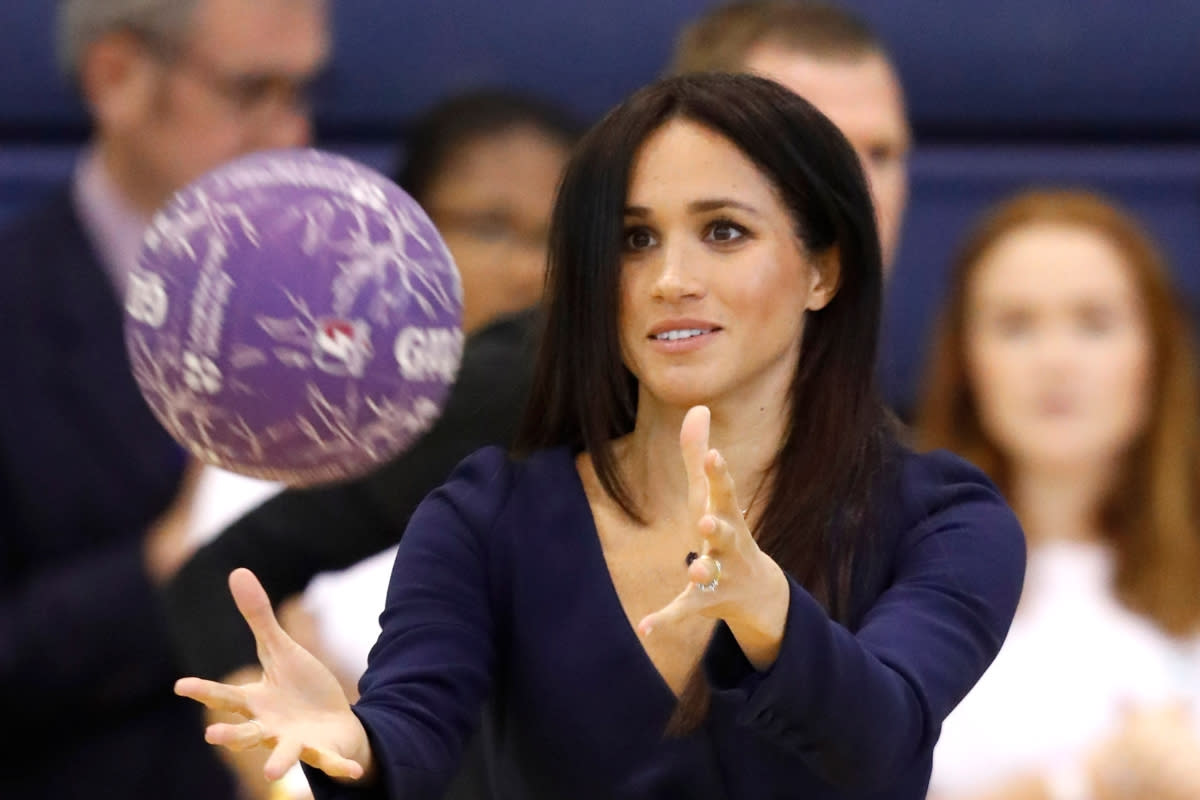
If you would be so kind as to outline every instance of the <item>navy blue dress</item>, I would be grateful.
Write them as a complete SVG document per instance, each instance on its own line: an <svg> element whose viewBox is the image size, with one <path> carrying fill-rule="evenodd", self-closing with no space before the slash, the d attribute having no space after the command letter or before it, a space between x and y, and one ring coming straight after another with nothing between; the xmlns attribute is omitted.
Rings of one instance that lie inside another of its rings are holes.
<svg viewBox="0 0 1200 800"><path fill-rule="evenodd" d="M982 473L950 454L903 454L899 474L880 520L883 569L875 580L855 581L855 600L865 611L852 631L834 622L806 590L794 581L781 652L769 670L759 673L746 661L728 628L719 622L701 663L713 693L706 724L686 737L664 736L676 699L642 647L613 586L572 452L553 448L518 462L492 447L474 454L418 508L399 547L381 627L355 710L369 733L380 776L370 788L345 788L310 772L318 798L438 798L451 778L462 747L487 703L484 725L495 798L589 798L924 798L940 723L983 673L1001 646L1018 602L1025 565L1024 537L1014 516Z"/></svg>

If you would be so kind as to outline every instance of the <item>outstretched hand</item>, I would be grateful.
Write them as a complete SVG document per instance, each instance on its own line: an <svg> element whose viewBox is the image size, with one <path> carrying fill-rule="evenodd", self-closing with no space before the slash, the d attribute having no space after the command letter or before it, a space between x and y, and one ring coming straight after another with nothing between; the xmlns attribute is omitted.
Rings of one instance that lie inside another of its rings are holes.
<svg viewBox="0 0 1200 800"><path fill-rule="evenodd" d="M687 568L688 585L669 605L643 618L637 626L641 635L650 635L653 629L696 614L726 621L751 662L761 670L774 661L782 638L790 591L783 570L757 545L738 500L736 486L723 455L709 447L710 409L699 405L688 410L681 427L680 445L688 478L688 507L698 545L695 558Z"/></svg>
<svg viewBox="0 0 1200 800"><path fill-rule="evenodd" d="M261 746L273 748L263 770L268 780L278 780L298 761L303 761L336 778L359 780L371 769L371 751L365 730L352 710L335 675L287 634L274 616L268 596L252 572L240 568L229 575L229 585L237 607L253 632L263 673L262 680L239 686L189 677L177 681L174 692L197 701L214 710L232 712L246 718L246 722L213 724L206 729L206 741L235 750Z"/></svg>

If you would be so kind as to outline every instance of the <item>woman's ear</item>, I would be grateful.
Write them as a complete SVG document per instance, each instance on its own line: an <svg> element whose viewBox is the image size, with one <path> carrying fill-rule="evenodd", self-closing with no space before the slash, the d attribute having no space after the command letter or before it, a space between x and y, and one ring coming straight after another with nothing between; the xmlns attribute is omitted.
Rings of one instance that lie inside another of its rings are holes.
<svg viewBox="0 0 1200 800"><path fill-rule="evenodd" d="M840 250L836 245L832 245L822 252L812 256L810 278L810 291L806 309L812 311L820 310L826 306L836 294L840 284L841 267Z"/></svg>

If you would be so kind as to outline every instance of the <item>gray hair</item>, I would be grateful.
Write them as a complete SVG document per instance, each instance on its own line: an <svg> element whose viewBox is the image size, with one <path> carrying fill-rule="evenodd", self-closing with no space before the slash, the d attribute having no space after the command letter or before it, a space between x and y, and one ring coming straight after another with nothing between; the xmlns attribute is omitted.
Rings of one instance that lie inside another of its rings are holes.
<svg viewBox="0 0 1200 800"><path fill-rule="evenodd" d="M60 67L66 75L77 78L85 51L90 45L108 33L125 30L143 34L161 43L176 44L185 36L191 23L198 0L59 0L57 34L57 56Z"/></svg>

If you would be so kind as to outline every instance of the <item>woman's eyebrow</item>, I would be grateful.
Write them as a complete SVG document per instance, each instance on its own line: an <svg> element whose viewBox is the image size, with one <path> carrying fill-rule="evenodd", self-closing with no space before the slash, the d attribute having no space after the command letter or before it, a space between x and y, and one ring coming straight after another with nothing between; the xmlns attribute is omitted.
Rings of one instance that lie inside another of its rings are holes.
<svg viewBox="0 0 1200 800"><path fill-rule="evenodd" d="M690 213L704 213L729 208L735 208L756 215L760 215L758 209L753 206L740 201L729 198L716 197L697 200L690 203L687 208ZM650 217L652 213L649 208L642 206L626 206L623 215L640 218Z"/></svg>

